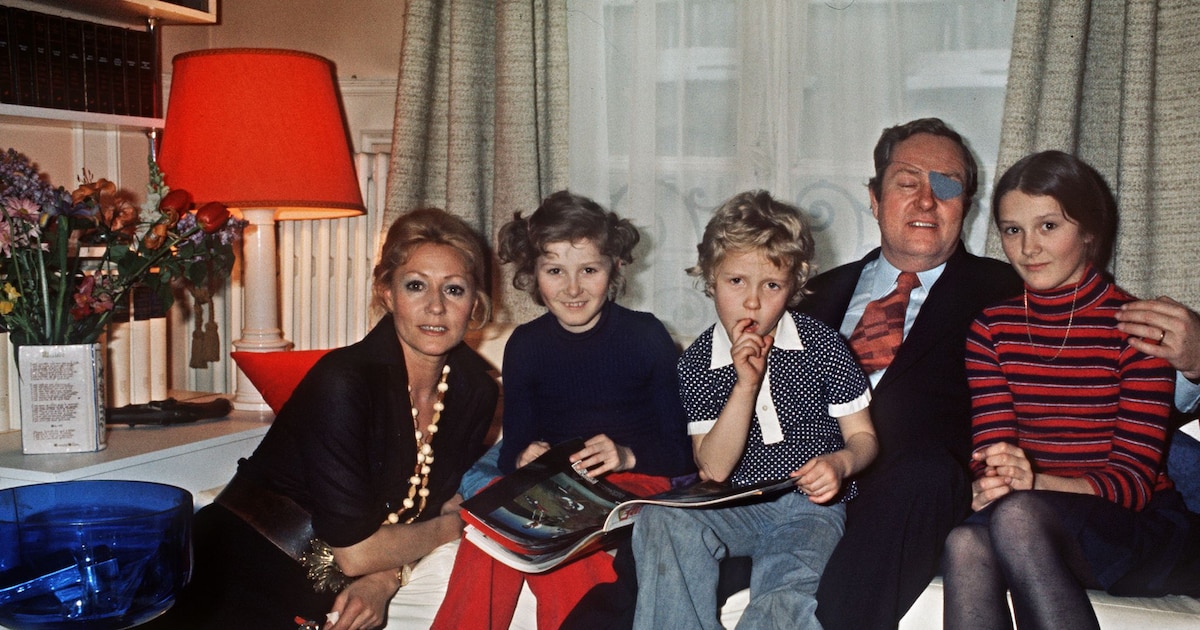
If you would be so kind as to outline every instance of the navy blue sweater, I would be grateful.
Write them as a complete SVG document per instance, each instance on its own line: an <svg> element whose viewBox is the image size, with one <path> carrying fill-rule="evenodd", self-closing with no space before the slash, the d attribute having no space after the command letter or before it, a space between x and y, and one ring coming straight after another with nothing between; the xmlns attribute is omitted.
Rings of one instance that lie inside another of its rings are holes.
<svg viewBox="0 0 1200 630"><path fill-rule="evenodd" d="M503 363L504 431L499 466L506 473L513 472L518 455L533 441L544 441L553 445L574 437L588 438L604 433L616 443L631 448L636 458L635 472L674 477L695 471L689 439L686 434L686 417L678 395L677 349L662 323L649 313L636 312L610 302L604 307L597 325L583 333L569 333L548 313L515 329L506 345Z"/></svg>

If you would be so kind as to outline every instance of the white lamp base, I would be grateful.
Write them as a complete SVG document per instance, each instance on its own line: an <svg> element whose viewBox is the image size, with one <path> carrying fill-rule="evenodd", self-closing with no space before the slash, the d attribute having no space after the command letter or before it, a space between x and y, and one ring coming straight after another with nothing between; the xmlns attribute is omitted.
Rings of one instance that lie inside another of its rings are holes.
<svg viewBox="0 0 1200 630"><path fill-rule="evenodd" d="M271 352L289 350L293 344L283 338L279 323L275 221L275 209L267 208L241 209L242 215L249 223L243 234L243 263L244 321L241 339L232 342L237 351L253 352ZM270 407L240 368L237 374L236 393L231 401L235 410L270 412Z"/></svg>

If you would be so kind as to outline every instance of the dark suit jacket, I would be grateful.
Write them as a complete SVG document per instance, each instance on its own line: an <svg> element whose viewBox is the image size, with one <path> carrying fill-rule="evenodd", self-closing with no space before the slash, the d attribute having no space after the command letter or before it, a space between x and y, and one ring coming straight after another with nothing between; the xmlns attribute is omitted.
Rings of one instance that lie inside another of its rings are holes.
<svg viewBox="0 0 1200 630"><path fill-rule="evenodd" d="M978 257L968 253L961 242L933 287L893 361L875 388L870 410L881 447L879 462L885 462L898 453L927 448L944 449L965 465L970 452L970 399L964 367L965 337L970 324L983 307L1020 292L1022 283L1010 265L994 259ZM806 286L812 292L797 309L839 329L864 266L881 254L878 248L859 261L841 266L813 278Z"/></svg>

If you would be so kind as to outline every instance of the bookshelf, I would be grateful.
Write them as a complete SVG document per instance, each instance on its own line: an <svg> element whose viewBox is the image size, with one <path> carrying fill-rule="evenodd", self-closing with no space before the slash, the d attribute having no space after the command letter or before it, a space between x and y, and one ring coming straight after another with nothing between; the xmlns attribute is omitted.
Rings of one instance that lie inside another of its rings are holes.
<svg viewBox="0 0 1200 630"><path fill-rule="evenodd" d="M3 122L51 126L69 126L79 124L86 126L147 129L162 129L164 120L159 118L119 115L26 106L7 104L0 104L0 118Z"/></svg>
<svg viewBox="0 0 1200 630"><path fill-rule="evenodd" d="M97 29L104 27L147 31L153 47L153 86L144 88L152 91L156 99L161 97L160 26L164 24L215 24L217 19L217 0L0 0L0 6L62 18L96 24ZM44 126L79 126L118 129L160 129L164 126L162 117L146 115L152 110L161 113L161 106L118 114L103 107L94 108L89 101L88 106L21 102L28 99L5 98L8 102L0 103L0 122ZM15 54L15 44L10 34L8 54ZM141 91L142 103L149 97L146 92Z"/></svg>
<svg viewBox="0 0 1200 630"><path fill-rule="evenodd" d="M217 0L179 0L172 2L161 0L3 0L0 4L38 12L81 19L91 19L128 27L144 27L146 18L158 18L165 24L215 24L217 20Z"/></svg>

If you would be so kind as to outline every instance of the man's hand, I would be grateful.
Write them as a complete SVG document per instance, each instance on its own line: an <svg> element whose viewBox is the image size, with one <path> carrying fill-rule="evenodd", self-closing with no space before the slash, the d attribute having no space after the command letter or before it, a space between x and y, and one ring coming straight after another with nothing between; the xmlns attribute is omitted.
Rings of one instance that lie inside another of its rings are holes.
<svg viewBox="0 0 1200 630"><path fill-rule="evenodd" d="M1130 335L1129 343L1135 349L1149 355L1166 359L1172 366L1190 380L1200 381L1200 315L1169 297L1163 296L1156 299L1136 301L1123 305L1117 313L1118 329Z"/></svg>

